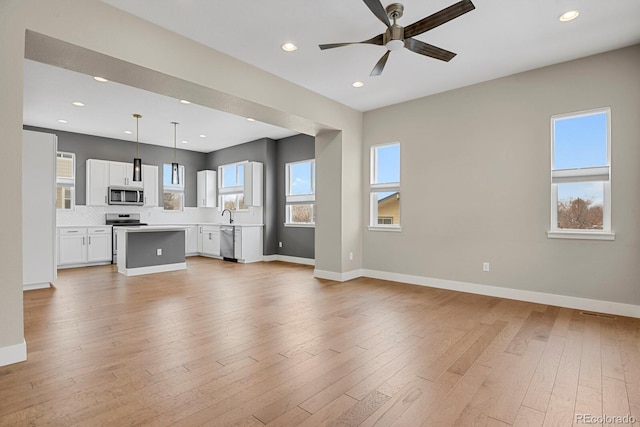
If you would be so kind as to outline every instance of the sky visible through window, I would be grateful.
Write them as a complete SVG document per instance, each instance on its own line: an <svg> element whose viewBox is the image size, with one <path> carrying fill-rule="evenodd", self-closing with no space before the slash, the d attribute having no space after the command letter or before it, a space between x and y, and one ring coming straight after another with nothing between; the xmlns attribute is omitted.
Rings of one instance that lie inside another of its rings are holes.
<svg viewBox="0 0 640 427"><path fill-rule="evenodd" d="M180 165L178 169L179 171L179 184L171 184L172 170L172 164L163 164L163 187L168 188L180 189L184 187L184 166Z"/></svg>
<svg viewBox="0 0 640 427"><path fill-rule="evenodd" d="M312 183L312 175L313 171L312 162L304 162L300 163L295 163L290 165L290 195L305 195L314 194Z"/></svg>
<svg viewBox="0 0 640 427"><path fill-rule="evenodd" d="M376 148L377 174L375 179L377 184L390 183L400 183L400 148L399 144L393 144ZM380 192L376 194L378 201L382 200L394 193L392 192Z"/></svg>
<svg viewBox="0 0 640 427"><path fill-rule="evenodd" d="M554 124L554 169L565 169L607 166L607 115L604 111L600 113L562 119L555 119ZM558 201L563 202L579 198L592 201L593 205L603 205L604 190L602 182L582 182L578 183L558 184Z"/></svg>
<svg viewBox="0 0 640 427"><path fill-rule="evenodd" d="M244 185L244 165L240 164L236 165L230 165L223 167L223 188L240 186Z"/></svg>

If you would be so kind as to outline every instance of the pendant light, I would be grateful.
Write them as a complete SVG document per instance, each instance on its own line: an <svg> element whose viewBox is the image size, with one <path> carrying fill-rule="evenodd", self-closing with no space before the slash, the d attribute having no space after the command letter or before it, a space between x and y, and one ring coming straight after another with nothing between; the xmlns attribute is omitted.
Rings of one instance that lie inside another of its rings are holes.
<svg viewBox="0 0 640 427"><path fill-rule="evenodd" d="M141 160L139 157L139 131L138 124L139 120L142 116L139 114L133 114L133 116L136 120L136 156L133 161L133 181L138 182L142 181L141 164Z"/></svg>
<svg viewBox="0 0 640 427"><path fill-rule="evenodd" d="M176 156L177 149L176 146L176 128L179 123L175 122L170 122L173 124L174 128L174 157L172 165L172 167L171 184L175 185L179 185L180 184L179 173L179 164L177 163Z"/></svg>

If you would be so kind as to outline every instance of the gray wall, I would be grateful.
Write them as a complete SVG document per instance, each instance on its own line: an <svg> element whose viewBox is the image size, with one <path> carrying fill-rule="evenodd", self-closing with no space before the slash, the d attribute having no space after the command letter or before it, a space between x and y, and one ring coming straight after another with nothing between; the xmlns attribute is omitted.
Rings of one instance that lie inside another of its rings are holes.
<svg viewBox="0 0 640 427"><path fill-rule="evenodd" d="M396 141L401 142L401 233L365 231L363 241L365 269L623 303L640 305L640 222L638 218L640 210L640 126L640 45L543 68L365 113L362 182L369 185L369 148L375 144ZM550 119L552 115L589 109L611 106L612 140L612 229L616 234L615 241L549 239L551 202L550 187ZM363 200L363 223L368 224L367 197ZM482 272L483 261L491 263L491 272Z"/></svg>
<svg viewBox="0 0 640 427"><path fill-rule="evenodd" d="M263 163L264 167L263 197L264 217L263 255L272 255L277 253L276 202L277 204L276 189L276 141L268 138L261 139L212 152L207 155L207 169L216 170L221 165L243 161L255 161Z"/></svg>
<svg viewBox="0 0 640 427"><path fill-rule="evenodd" d="M84 205L86 201L86 159L95 159L124 162L132 162L136 151L135 143L127 141L49 129L24 126L24 129L53 133L58 136L58 150L75 153L76 157L76 204ZM206 169L207 154L198 152L183 150L177 150L177 162L185 167L185 206L194 208L197 204L197 171ZM141 143L139 151L143 164L159 166L159 200L162 201L162 172L164 163L169 163L173 161L173 148L163 147Z"/></svg>
<svg viewBox="0 0 640 427"><path fill-rule="evenodd" d="M286 163L311 159L315 159L315 139L310 136L300 134L284 139L278 140L277 149L277 229L278 242L282 242L283 247L277 249L279 255L283 255L314 259L315 233L315 228L303 227L284 227L286 217L285 204L286 200L285 196L286 182Z"/></svg>
<svg viewBox="0 0 640 427"><path fill-rule="evenodd" d="M184 249L185 245L185 231L160 231L158 232L135 232L127 234L126 268L135 268L180 263L185 263L185 257ZM157 256L157 249L162 249L162 254Z"/></svg>

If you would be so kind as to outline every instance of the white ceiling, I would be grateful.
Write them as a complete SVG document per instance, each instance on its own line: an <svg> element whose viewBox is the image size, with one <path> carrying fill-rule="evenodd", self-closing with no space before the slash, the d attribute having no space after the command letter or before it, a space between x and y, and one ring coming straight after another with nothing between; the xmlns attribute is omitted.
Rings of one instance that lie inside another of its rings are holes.
<svg viewBox="0 0 640 427"><path fill-rule="evenodd" d="M365 111L528 70L635 44L640 42L640 0L473 0L477 9L415 38L459 54L449 64L404 50L392 52L382 76L369 77L370 71L386 49L380 46L358 45L322 51L317 44L364 40L380 34L385 28L361 0L271 0L267 1L237 0L232 2L216 0L102 0L107 3L361 111ZM190 140L183 148L208 151L262 137L280 138L293 132L193 105L184 106L173 99L111 83L106 88L79 74L27 61L25 68L25 123L135 141L135 135L124 135L122 130L135 128L131 113L138 112L144 116L140 123L140 141L172 146L171 121L179 121L178 138ZM398 23L404 27L457 1L453 0L406 0L404 15ZM563 23L558 20L559 14L577 8L581 15L574 21ZM292 53L283 52L279 46L286 41L297 43L299 49ZM64 115L73 118L64 128L55 121ZM69 104L76 99L85 102L87 107L77 108ZM356 90L350 84L359 79L366 85ZM197 138L200 133L208 134L206 141ZM382 0L384 7L392 1Z"/></svg>

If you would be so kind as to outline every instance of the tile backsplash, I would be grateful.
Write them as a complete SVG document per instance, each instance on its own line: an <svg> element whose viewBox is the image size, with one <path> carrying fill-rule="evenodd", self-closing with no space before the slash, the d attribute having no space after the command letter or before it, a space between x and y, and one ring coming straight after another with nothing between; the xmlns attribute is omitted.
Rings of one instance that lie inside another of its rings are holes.
<svg viewBox="0 0 640 427"><path fill-rule="evenodd" d="M188 207L181 211L166 211L160 207L153 208L129 206L91 206L77 205L74 210L57 210L56 220L57 226L82 226L101 225L105 224L105 213L139 213L142 222L150 224L187 224L228 222L228 214L222 219L220 211L216 208L202 208ZM262 207L251 207L247 211L233 212L234 222L241 224L263 224L263 216Z"/></svg>

